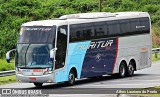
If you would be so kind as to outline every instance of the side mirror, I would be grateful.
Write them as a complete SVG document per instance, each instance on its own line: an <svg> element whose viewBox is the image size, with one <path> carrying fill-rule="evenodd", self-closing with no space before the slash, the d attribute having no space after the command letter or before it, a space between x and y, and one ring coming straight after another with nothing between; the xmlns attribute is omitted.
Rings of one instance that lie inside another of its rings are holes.
<svg viewBox="0 0 160 97"><path fill-rule="evenodd" d="M53 48L55 49L50 50L50 61L52 62L54 58L54 62L55 60L55 55L57 48Z"/></svg>
<svg viewBox="0 0 160 97"><path fill-rule="evenodd" d="M14 51L16 51L16 49L13 49L9 51L6 53L6 60L9 64L10 62L10 53Z"/></svg>

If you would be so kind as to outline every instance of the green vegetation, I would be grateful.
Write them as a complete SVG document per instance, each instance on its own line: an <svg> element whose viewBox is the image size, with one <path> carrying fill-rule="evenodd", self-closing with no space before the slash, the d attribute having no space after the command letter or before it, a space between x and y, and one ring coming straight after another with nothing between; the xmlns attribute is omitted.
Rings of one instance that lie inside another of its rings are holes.
<svg viewBox="0 0 160 97"><path fill-rule="evenodd" d="M155 48L158 48L160 45L160 26L156 25L152 26L152 40L153 46L151 47Z"/></svg>
<svg viewBox="0 0 160 97"><path fill-rule="evenodd" d="M23 23L35 20L42 20L54 18L58 17L65 14L90 12L94 12L99 11L99 0L0 0L0 26L1 24L0 31L0 58L4 58L5 53L9 50L15 48L20 27ZM155 25L159 26L160 24L160 1L158 0L103 0L102 7L102 11L107 12L111 12L130 11L145 11L150 13L153 25ZM157 43L152 47L157 47L160 45ZM159 29L158 32L159 34Z"/></svg>
<svg viewBox="0 0 160 97"><path fill-rule="evenodd" d="M158 53L158 58L155 58L155 54L152 54L152 61L155 61L160 60L160 53Z"/></svg>
<svg viewBox="0 0 160 97"><path fill-rule="evenodd" d="M10 76L0 77L0 85L11 83L16 82L16 77L17 76L14 75Z"/></svg>
<svg viewBox="0 0 160 97"><path fill-rule="evenodd" d="M7 63L6 60L0 59L0 71L15 70L14 69L14 63Z"/></svg>

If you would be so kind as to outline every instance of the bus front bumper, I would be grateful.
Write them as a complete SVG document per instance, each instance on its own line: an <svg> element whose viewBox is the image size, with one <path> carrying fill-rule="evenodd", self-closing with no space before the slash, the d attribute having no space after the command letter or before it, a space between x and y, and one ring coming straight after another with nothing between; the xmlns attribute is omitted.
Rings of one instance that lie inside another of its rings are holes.
<svg viewBox="0 0 160 97"><path fill-rule="evenodd" d="M33 76L18 74L16 74L16 77L17 81L22 82L36 83L54 83L55 82L54 79L54 73L50 74L37 76Z"/></svg>

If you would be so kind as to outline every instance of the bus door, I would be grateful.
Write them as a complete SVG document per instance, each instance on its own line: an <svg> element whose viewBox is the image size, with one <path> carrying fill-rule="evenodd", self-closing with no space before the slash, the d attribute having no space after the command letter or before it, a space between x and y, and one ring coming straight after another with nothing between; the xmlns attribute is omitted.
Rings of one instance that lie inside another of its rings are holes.
<svg viewBox="0 0 160 97"><path fill-rule="evenodd" d="M66 55L67 43L67 26L61 26L58 28L57 35L57 47L55 61L56 59L55 64L55 71L56 69L55 74L55 81L58 82L64 81L66 80L65 75L66 77L66 72L64 68L63 68L65 64Z"/></svg>
<svg viewBox="0 0 160 97"><path fill-rule="evenodd" d="M57 69L62 68L65 64L66 53L67 43L67 29L66 31L67 27L68 26L61 26L58 28L57 37L57 47L56 56L55 69Z"/></svg>

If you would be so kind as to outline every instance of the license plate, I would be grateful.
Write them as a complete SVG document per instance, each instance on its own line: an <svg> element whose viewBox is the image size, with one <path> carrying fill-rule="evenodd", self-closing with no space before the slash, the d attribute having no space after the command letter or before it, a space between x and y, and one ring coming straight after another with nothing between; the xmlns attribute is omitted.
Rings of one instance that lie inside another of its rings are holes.
<svg viewBox="0 0 160 97"><path fill-rule="evenodd" d="M28 78L32 81L35 81L37 79L35 78Z"/></svg>

